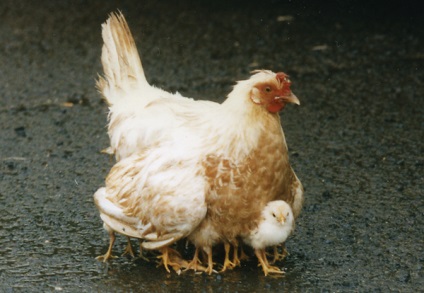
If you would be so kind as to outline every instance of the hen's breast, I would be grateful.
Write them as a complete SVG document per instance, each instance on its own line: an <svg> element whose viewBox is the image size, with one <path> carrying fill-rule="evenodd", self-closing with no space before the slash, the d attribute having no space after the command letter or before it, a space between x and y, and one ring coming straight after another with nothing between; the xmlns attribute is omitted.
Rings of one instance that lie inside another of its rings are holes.
<svg viewBox="0 0 424 293"><path fill-rule="evenodd" d="M242 159L213 154L207 155L203 162L204 172L209 188L206 198L208 209L208 217L217 231L226 239L235 239L238 235L245 234L257 226L263 208L269 201L273 200L281 193L290 171L285 140L279 124L273 128L269 128L260 135L256 147L252 149L250 153Z"/></svg>

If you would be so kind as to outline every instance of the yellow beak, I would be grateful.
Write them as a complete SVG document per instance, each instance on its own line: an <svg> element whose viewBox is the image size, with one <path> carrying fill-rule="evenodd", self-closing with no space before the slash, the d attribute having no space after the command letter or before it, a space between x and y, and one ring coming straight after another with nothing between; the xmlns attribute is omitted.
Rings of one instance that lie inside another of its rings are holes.
<svg viewBox="0 0 424 293"><path fill-rule="evenodd" d="M291 92L289 95L285 96L281 96L275 97L275 100L283 101L285 103L293 103L297 105L300 105L300 102L298 98Z"/></svg>
<svg viewBox="0 0 424 293"><path fill-rule="evenodd" d="M281 216L277 218L278 222L282 224L284 224L286 220L286 219L282 214Z"/></svg>
<svg viewBox="0 0 424 293"><path fill-rule="evenodd" d="M298 98L292 93L288 96L283 98L283 100L287 103L293 103L297 105L300 105L300 102Z"/></svg>

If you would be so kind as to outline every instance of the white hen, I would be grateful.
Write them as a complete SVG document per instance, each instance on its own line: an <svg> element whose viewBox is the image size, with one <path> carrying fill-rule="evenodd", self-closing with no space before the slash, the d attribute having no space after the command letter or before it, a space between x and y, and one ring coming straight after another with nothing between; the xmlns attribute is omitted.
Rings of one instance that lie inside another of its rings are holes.
<svg viewBox="0 0 424 293"><path fill-rule="evenodd" d="M238 236L249 232L258 223L263 208L270 200L283 199L292 206L295 216L299 215L303 200L302 186L289 164L287 148L278 113L289 103L299 104L299 100L291 91L288 76L282 72L276 73L266 70L255 71L249 79L238 82L222 104L206 101L197 101L164 91L148 84L130 31L122 14L113 14L102 26L103 41L102 60L105 77L98 80L98 87L109 105L109 121L110 153L114 153L118 162L109 175L105 189L101 189L94 195L103 220L112 235L114 231L131 237L144 238L148 240L144 246L150 249L165 247L180 238L188 235L191 242L208 253L208 274L213 271L211 246L220 242L235 243ZM164 217L177 217L178 226L168 222L158 229L156 215L150 211L160 209ZM192 210L195 216L180 220L177 210ZM124 222L129 225L125 228L116 222ZM164 197L170 202L161 204ZM191 264L197 267L195 258Z"/></svg>

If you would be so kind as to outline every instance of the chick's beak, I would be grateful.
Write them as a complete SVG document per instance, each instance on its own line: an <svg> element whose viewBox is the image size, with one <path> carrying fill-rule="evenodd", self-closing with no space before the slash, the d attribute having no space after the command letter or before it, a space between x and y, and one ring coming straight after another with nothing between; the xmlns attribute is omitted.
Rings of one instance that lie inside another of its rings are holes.
<svg viewBox="0 0 424 293"><path fill-rule="evenodd" d="M278 216L278 221L279 223L284 224L286 220L286 219L282 214L279 218Z"/></svg>
<svg viewBox="0 0 424 293"><path fill-rule="evenodd" d="M282 101L286 103L293 103L297 105L300 105L300 102L298 98L291 92L289 94L285 96L277 97L274 99Z"/></svg>

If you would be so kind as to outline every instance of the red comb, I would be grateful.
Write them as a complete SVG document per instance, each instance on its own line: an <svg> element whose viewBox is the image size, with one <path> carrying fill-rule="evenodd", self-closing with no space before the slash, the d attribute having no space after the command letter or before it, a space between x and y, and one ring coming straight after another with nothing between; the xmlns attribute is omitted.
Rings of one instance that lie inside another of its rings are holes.
<svg viewBox="0 0 424 293"><path fill-rule="evenodd" d="M290 92L290 88L291 82L286 74L282 72L278 72L277 74L276 72L276 78L283 86L283 87L285 94L289 94Z"/></svg>
<svg viewBox="0 0 424 293"><path fill-rule="evenodd" d="M277 80L278 80L282 83L286 83L288 81L287 76L286 74L282 72L278 72L277 74L276 72L276 76Z"/></svg>

